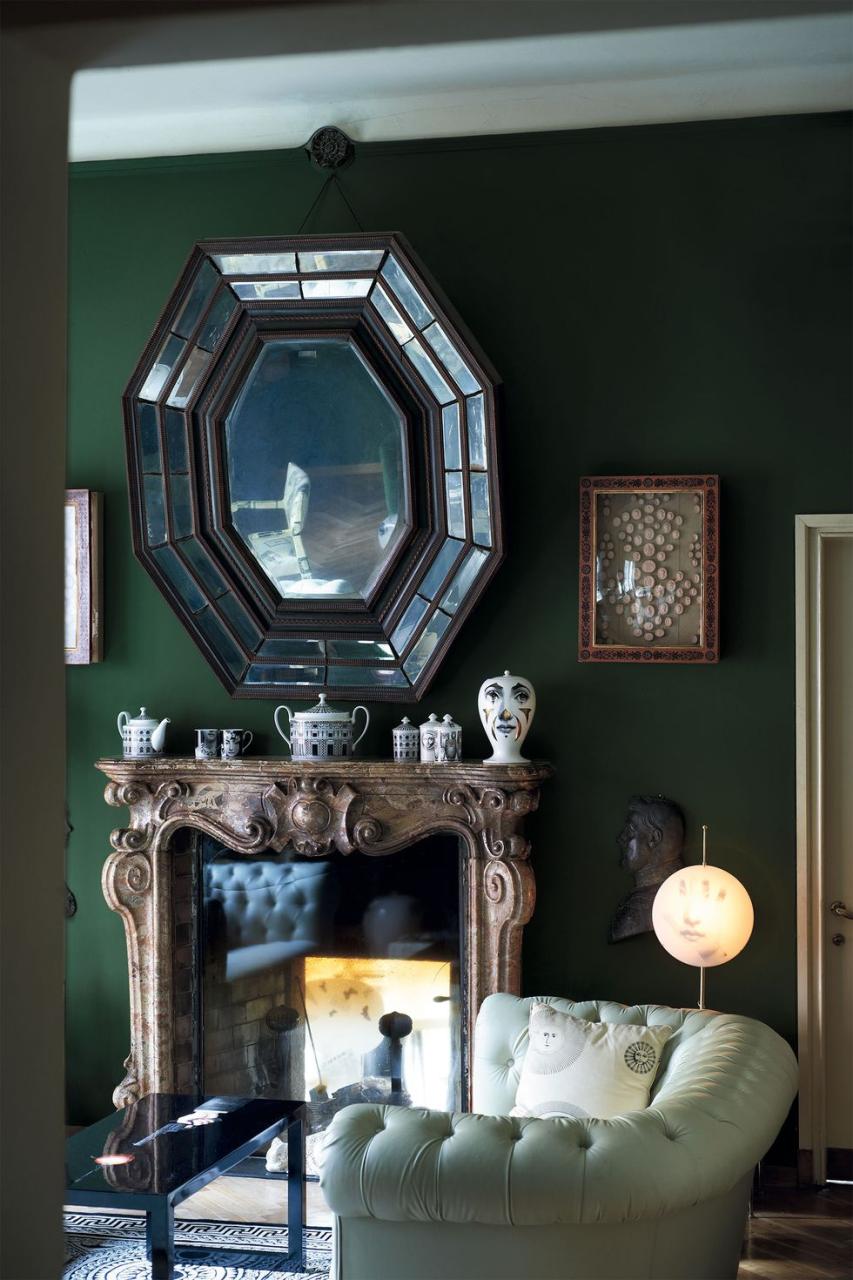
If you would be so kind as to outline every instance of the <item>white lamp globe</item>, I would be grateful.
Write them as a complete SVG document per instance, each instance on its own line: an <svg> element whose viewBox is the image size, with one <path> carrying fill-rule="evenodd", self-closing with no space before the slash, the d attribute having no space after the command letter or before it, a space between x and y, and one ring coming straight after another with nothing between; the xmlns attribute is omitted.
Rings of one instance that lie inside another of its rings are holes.
<svg viewBox="0 0 853 1280"><path fill-rule="evenodd" d="M654 931L661 944L670 954L683 963L699 967L712 967L725 963L739 954L750 938L754 921L752 902L745 888L732 874L718 867L700 864L688 866L673 873L660 887L653 902L652 919Z"/></svg>

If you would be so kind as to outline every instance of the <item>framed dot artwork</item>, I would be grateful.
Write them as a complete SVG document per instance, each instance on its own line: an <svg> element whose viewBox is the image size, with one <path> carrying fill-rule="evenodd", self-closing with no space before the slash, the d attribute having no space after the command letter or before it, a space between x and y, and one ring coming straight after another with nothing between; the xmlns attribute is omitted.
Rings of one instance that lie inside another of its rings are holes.
<svg viewBox="0 0 853 1280"><path fill-rule="evenodd" d="M719 476L701 475L603 476L582 477L580 484L580 565L579 658L580 662L715 663L719 660Z"/></svg>

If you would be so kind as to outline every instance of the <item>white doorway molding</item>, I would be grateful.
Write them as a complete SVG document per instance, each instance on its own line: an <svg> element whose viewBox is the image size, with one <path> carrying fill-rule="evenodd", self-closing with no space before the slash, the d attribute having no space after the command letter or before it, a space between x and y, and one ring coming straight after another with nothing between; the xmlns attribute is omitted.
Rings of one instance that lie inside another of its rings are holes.
<svg viewBox="0 0 853 1280"><path fill-rule="evenodd" d="M829 919L826 909L826 849L824 799L827 765L824 747L824 711L828 692L824 678L824 556L827 539L853 538L853 515L834 515L797 515L795 522L797 884L798 1037L800 1069L798 1171L800 1184L823 1184L826 1180L827 1120L826 1063L826 936Z"/></svg>

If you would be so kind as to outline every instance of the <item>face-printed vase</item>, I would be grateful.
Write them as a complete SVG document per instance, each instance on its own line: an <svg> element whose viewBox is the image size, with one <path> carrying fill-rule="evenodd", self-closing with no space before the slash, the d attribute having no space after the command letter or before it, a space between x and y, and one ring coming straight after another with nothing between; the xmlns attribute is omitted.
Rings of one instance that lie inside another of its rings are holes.
<svg viewBox="0 0 853 1280"><path fill-rule="evenodd" d="M502 676L490 678L484 681L478 694L478 709L482 725L493 748L493 755L483 762L489 764L501 764L524 763L526 759L521 753L521 747L528 733L536 708L536 693L530 681L506 671Z"/></svg>

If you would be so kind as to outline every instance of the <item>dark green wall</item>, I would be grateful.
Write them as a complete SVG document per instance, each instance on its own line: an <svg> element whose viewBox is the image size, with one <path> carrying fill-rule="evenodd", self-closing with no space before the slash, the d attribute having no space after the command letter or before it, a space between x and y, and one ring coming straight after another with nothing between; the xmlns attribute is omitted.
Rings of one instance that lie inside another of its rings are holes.
<svg viewBox="0 0 853 1280"><path fill-rule="evenodd" d="M710 823L710 854L744 881L755 901L756 932L742 957L709 975L709 1002L765 1020L792 1039L795 1026L795 930L793 517L796 513L845 511L853 506L849 362L849 118L813 116L363 148L342 181L364 228L405 232L505 379L504 473L509 553L505 565L456 642L432 691L414 714L451 711L464 724L468 756L485 748L474 703L482 677L508 666L534 680L540 705L528 746L557 767L532 830L540 901L525 937L525 990L678 1004L695 1002L696 974L665 955L651 934L609 947L608 918L627 887L615 841L631 793L662 790L686 807L693 856L699 822ZM69 671L69 879L80 906L68 929L69 1119L87 1122L106 1109L128 1047L127 976L121 921L103 903L99 880L110 831L124 815L105 806L94 758L119 751L115 714L145 705L172 718L170 749L187 750L196 723L235 723L235 707L131 553L119 396L192 245L198 238L297 232L322 181L299 151L74 166L71 176L69 483L106 494L105 564L106 662ZM722 476L722 661L716 668L581 666L576 661L577 480L584 473L712 471ZM257 749L278 754L270 703L240 702L236 719L255 730ZM319 205L306 231L351 231L347 210L334 193ZM367 753L388 755L391 726L408 707L375 707Z"/></svg>

